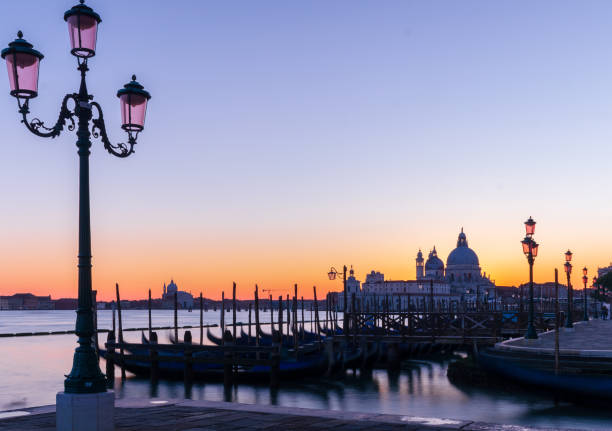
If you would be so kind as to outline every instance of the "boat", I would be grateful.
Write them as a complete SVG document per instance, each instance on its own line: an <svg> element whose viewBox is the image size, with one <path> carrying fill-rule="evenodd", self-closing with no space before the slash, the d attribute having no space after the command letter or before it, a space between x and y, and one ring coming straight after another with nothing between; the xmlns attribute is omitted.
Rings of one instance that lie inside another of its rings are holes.
<svg viewBox="0 0 612 431"><path fill-rule="evenodd" d="M493 348L489 348L479 351L477 361L487 371L511 380L521 385L549 391L561 396L573 398L603 398L612 399L612 359L586 357L563 355L558 373L554 372L554 358L550 355L539 355L501 351Z"/></svg>

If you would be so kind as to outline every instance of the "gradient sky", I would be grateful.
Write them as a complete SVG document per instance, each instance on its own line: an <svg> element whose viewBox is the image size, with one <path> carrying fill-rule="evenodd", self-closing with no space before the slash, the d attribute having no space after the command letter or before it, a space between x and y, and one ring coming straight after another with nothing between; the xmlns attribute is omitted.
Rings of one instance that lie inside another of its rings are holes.
<svg viewBox="0 0 612 431"><path fill-rule="evenodd" d="M125 298L143 298L150 287L156 297L172 276L182 289L216 298L236 280L240 297L251 297L254 283L282 295L296 282L308 298L315 283L321 295L342 285L325 277L330 265L354 264L359 280L373 268L394 279L414 279L414 255L435 245L444 261L463 226L484 270L502 286L524 282L529 273L519 242L524 235L523 221L531 215L538 223L535 235L541 246L535 269L535 281L550 281L568 246L574 252L576 268L606 266L612 258L608 244L612 242L609 164L612 153L612 3L608 1L308 1L189 1L135 0L128 2L87 1L101 15L97 55L90 61L89 90L104 107L108 130L114 141L124 140L115 93L134 73L151 94L147 122L134 155L124 161L111 156L95 141L91 159L91 175L94 284L101 299L112 299L114 283L119 281ZM0 179L3 193L0 211L0 295L27 291L59 297L76 297L78 163L73 133L53 140L34 137L20 124L15 100L8 95L8 77L1 71L0 124ZM77 1L32 1L3 3L0 27L5 46L19 30L46 56L41 64L39 96L31 105L32 114L53 124L63 95L77 90L79 81L62 14Z"/></svg>

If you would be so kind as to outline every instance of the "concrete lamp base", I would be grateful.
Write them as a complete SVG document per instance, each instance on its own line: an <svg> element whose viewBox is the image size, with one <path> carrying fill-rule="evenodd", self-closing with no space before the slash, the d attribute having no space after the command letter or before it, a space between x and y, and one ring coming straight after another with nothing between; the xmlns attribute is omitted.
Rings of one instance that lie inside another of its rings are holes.
<svg viewBox="0 0 612 431"><path fill-rule="evenodd" d="M63 392L56 393L56 431L114 431L114 391L107 391L107 392L90 394L70 394Z"/></svg>

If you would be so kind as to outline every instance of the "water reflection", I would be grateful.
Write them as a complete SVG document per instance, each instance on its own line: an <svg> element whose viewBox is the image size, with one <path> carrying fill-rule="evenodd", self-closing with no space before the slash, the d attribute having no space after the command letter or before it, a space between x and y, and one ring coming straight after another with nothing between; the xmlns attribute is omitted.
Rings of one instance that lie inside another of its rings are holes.
<svg viewBox="0 0 612 431"><path fill-rule="evenodd" d="M555 402L550 396L501 388L493 389L451 384L446 376L448 357L437 360L416 360L403 362L401 370L390 372L386 370L350 370L340 379L309 379L296 383L284 382L279 389L271 389L266 385L240 384L226 388L219 382L196 382L186 388L182 381L152 383L147 379L136 378L128 373L128 379L122 382L117 369L114 389L118 398L195 399L300 407L411 415L425 417L441 417L500 423L549 427L610 429L612 414L608 410ZM69 371L76 340L73 335L14 338L0 339L2 350L0 357L0 411L55 403L55 393L63 389L63 375ZM0 313L0 327L22 330L18 321L6 323L6 315ZM65 325L69 318L74 319L74 312L59 314L58 321L49 325L55 327ZM22 311L26 327L34 324L34 316ZM141 333L126 333L127 341L137 341ZM135 326L144 326L135 313L129 320ZM162 318L172 317L170 312L156 317L162 325ZM55 315L38 316L44 320ZM208 317L210 321L218 319L216 315ZM100 367L106 368L103 360Z"/></svg>

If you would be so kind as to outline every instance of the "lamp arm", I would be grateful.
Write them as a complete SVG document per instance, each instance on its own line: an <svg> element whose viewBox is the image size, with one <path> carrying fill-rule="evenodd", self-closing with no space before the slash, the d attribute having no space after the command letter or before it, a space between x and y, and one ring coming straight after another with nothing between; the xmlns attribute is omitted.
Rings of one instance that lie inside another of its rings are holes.
<svg viewBox="0 0 612 431"><path fill-rule="evenodd" d="M71 121L67 128L72 132L75 128L74 111L68 108L68 102L71 98L77 104L77 96L74 94L67 94L64 98L61 105L59 117L57 121L53 127L47 127L39 118L34 118L28 122L27 115L30 113L29 108L29 98L23 104L19 103L19 111L22 115L22 119L21 121L29 131L38 136L47 138L48 137L54 138L60 135L61 132L66 124L66 120Z"/></svg>
<svg viewBox="0 0 612 431"><path fill-rule="evenodd" d="M92 102L91 106L96 108L99 117L91 119L93 124L91 131L94 138L100 138L104 145L104 148L111 154L120 158L125 158L134 153L134 145L136 144L137 132L135 136L130 132L128 132L128 139L127 143L122 143L112 144L107 135L103 114L101 107L97 102Z"/></svg>

